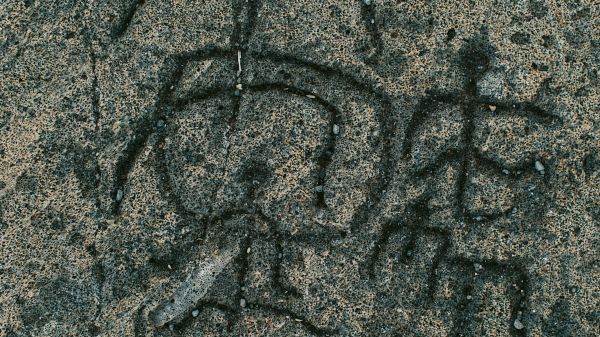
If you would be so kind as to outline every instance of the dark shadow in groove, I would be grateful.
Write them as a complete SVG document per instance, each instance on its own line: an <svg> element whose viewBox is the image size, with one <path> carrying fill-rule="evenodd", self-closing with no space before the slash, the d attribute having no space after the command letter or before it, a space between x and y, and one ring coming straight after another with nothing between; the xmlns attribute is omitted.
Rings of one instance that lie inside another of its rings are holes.
<svg viewBox="0 0 600 337"><path fill-rule="evenodd" d="M208 89L201 93L178 100L173 99L173 88L177 86L183 74L184 67L191 61L222 57L237 57L236 51L217 48L213 48L172 56L164 67L167 70L173 70L160 92L153 111L131 127L136 131L134 138L128 145L117 165L116 169L112 195L114 201L112 209L113 215L120 215L120 201L115 201L118 190L124 192L130 173L139 155L153 133L157 133L160 138L164 136L156 123L161 119L167 120L165 106L169 106L175 109L179 109L192 102L218 95L230 95L232 89L216 88ZM274 62L282 62L289 63L315 70L325 77L335 75L361 91L365 91L374 96L381 101L382 109L376 109L376 117L381 129L378 142L382 148L382 162L379 169L378 180L370 184L369 199L360 208L352 222L355 229L367 219L372 207L378 203L383 191L390 180L390 173L394 158L391 154L392 143L391 138L395 129L391 116L392 107L390 98L384 93L376 90L354 78L336 69L292 58L282 57L275 57ZM284 90L293 94L305 96L310 95L315 96L314 100L330 112L330 132L333 133L333 123L339 123L340 114L333 104L329 103L316 94L303 89L279 83L271 83L262 85L248 86L248 90ZM305 243L325 240L329 241L344 238L346 233L325 232L317 238L310 235L299 235L284 239L291 242L301 242ZM179 212L196 221L207 223L217 221L218 217L211 216L209 222L204 219L195 219L196 215L185 210L180 200L175 196L168 201L175 203ZM165 166L159 164L158 172L162 179L159 183L167 192L173 188L169 184L163 185L169 180L168 175L164 173ZM321 335L329 335L332 331L320 329L304 321L305 327L311 332ZM322 161L321 170L325 171L331 160L333 150L331 155L327 154ZM335 148L335 137L330 137L326 147L331 149ZM287 315L294 315L283 309L271 309ZM242 270L247 262L241 260L235 262L240 264ZM162 158L165 154L159 151L158 155ZM240 275L245 275L245 271L240 271ZM281 288L288 288L280 283ZM170 196L175 193L165 193Z"/></svg>
<svg viewBox="0 0 600 337"><path fill-rule="evenodd" d="M241 40L241 45L244 50L247 49L251 37L254 32L256 25L256 21L258 17L258 12L262 4L261 0L248 0L248 5L247 9L248 13L248 17L244 31Z"/></svg>
<svg viewBox="0 0 600 337"><path fill-rule="evenodd" d="M301 298L302 296L300 292L294 287L288 284L284 283L281 271L282 260L283 256L283 247L281 243L283 241L281 238L279 233L276 233L278 237L274 240L276 248L277 255L275 264L272 268L273 280L274 287L281 291L284 295L288 295L297 298Z"/></svg>
<svg viewBox="0 0 600 337"><path fill-rule="evenodd" d="M370 64L377 63L382 54L384 45L381 32L379 30L378 23L376 19L375 6L377 5L372 0L370 4L366 4L364 0L356 0L360 2L361 8L361 16L367 30L370 36L371 42L375 50L373 54L368 57L365 63Z"/></svg>
<svg viewBox="0 0 600 337"><path fill-rule="evenodd" d="M400 230L404 228L409 229L409 242L403 250L399 261L405 264L410 261L415 247L416 235L420 234L425 231L432 231L437 232L437 230L425 227L427 219L429 218L429 211L426 206L430 198L424 197L413 202L413 204L407 207L406 216L400 219L390 221L384 224L379 237L374 245L370 255L365 262L366 274L371 278L375 278L375 266L383 250L388 243L391 237Z"/></svg>
<svg viewBox="0 0 600 337"><path fill-rule="evenodd" d="M426 295L425 300L429 302L429 303L433 302L438 282L437 270L448 254L451 243L450 239L450 235L440 229L437 234L441 235L443 239L441 246L437 250L433 258L433 259L427 280Z"/></svg>
<svg viewBox="0 0 600 337"><path fill-rule="evenodd" d="M444 94L428 93L418 104L415 111L412 115L405 132L402 147L402 156L405 160L409 156L413 146L413 138L417 131L420 125L424 123L429 118L429 114L441 104L448 103L457 104L460 99L458 94Z"/></svg>
<svg viewBox="0 0 600 337"><path fill-rule="evenodd" d="M491 102L485 98L477 97L475 102L485 108L491 105L496 107L495 114L499 116L523 116L530 120L540 124L544 124L552 126L560 125L564 122L562 118L545 110L534 103L529 101L523 102Z"/></svg>
<svg viewBox="0 0 600 337"><path fill-rule="evenodd" d="M321 190L315 192L317 196L316 206L319 208L327 208L325 197L325 186L327 171L331 163L335 153L337 137L333 131L334 125L341 125L341 112L332 104L315 93L293 86L287 85L283 83L263 83L256 85L251 85L248 87L250 91L262 92L269 91L278 91L295 95L302 97L314 97L310 99L316 102L327 110L329 114L329 119L327 129L328 136L327 141L318 159L318 170L317 175L318 179L317 186L322 186Z"/></svg>
<svg viewBox="0 0 600 337"><path fill-rule="evenodd" d="M486 278L493 282L498 275L502 275L507 276L506 280L508 281L506 296L510 298L511 314L510 321L505 323L510 325L510 335L516 337L520 337L528 335L526 329L519 330L513 327L513 323L519 316L519 312L521 312L521 319L526 316L527 303L530 285L529 280L525 266L525 261L518 259L512 260L508 262L490 259L474 260L461 257L447 259L447 262L453 265L462 266L467 270L472 269L474 263L480 264L482 268L481 275L468 277L469 282L464 289L463 295L459 305L459 309L455 314L451 336L457 336L462 335L465 330L473 320L473 316L477 309L468 296L474 295L474 290L473 284L476 278L487 274ZM517 287L512 293L513 284Z"/></svg>
<svg viewBox="0 0 600 337"><path fill-rule="evenodd" d="M469 300L472 296L474 290L472 284L468 284L463 287L461 298L458 304L457 312L454 313L452 321L452 328L450 331L449 336L464 336L464 332L469 325L469 319L471 315L467 314L473 312L473 301Z"/></svg>
<svg viewBox="0 0 600 337"><path fill-rule="evenodd" d="M143 316L143 312L145 308L145 305L141 305L135 313L134 318L134 337L141 337L145 336L146 325L146 321Z"/></svg>
<svg viewBox="0 0 600 337"><path fill-rule="evenodd" d="M166 81L159 93L157 101L151 113L147 116L142 118L131 127L135 132L133 140L127 146L122 157L120 158L116 167L112 195L113 204L111 213L115 216L120 214L120 206L123 199L119 200L116 199L119 190L124 193L124 189L127 182L129 173L133 167L136 160L151 134L157 130L156 124L164 112L162 108L163 104L169 104L172 100L173 89L180 80L184 69L188 62L202 60L216 57L229 55L230 51L218 48L210 48L206 49L177 55L167 60L163 68L165 72L169 69L173 69L173 71Z"/></svg>
<svg viewBox="0 0 600 337"><path fill-rule="evenodd" d="M323 75L327 78L338 77L361 92L366 92L374 96L381 103L381 110L376 109L376 117L381 129L379 137L375 143L382 143L382 162L379 167L379 173L374 181L368 182L369 190L366 202L359 208L351 222L351 232L355 232L359 230L361 225L367 221L369 215L378 204L387 186L391 180L391 173L393 164L395 159L392 153L393 141L396 129L396 122L393 118L393 110L391 97L384 91L361 81L358 77L335 68L305 60L291 55L273 51L251 51L252 57L267 59L272 62L277 63L285 63L310 69Z"/></svg>
<svg viewBox="0 0 600 337"><path fill-rule="evenodd" d="M121 18L120 22L113 27L111 35L112 35L113 39L117 39L121 37L128 29L136 12L144 5L146 0L133 0L122 18Z"/></svg>
<svg viewBox="0 0 600 337"><path fill-rule="evenodd" d="M266 304L256 303L250 303L247 305L251 308L257 308L262 310L267 311L279 316L289 317L289 318L298 322L303 325L306 330L313 334L317 336L329 336L334 335L339 333L336 329L320 328L316 326L310 322L304 317L289 310L281 308Z"/></svg>

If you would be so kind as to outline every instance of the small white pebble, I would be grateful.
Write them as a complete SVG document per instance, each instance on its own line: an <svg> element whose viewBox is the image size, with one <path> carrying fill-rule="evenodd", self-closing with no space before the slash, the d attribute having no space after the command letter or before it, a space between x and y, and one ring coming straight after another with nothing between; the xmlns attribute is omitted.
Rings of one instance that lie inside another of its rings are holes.
<svg viewBox="0 0 600 337"><path fill-rule="evenodd" d="M242 90L242 85L243 84L239 83L237 84L236 85L236 89L241 90Z"/></svg>
<svg viewBox="0 0 600 337"><path fill-rule="evenodd" d="M496 111L496 106L494 105L490 105L488 106L491 111L494 112Z"/></svg>
<svg viewBox="0 0 600 337"><path fill-rule="evenodd" d="M241 62L241 52L239 49L237 52L238 66L238 70L237 74L238 76L240 75L242 71Z"/></svg>
<svg viewBox="0 0 600 337"><path fill-rule="evenodd" d="M338 135L340 131L340 129L338 125L336 124L333 125L333 130L332 130L335 135Z"/></svg>
<svg viewBox="0 0 600 337"><path fill-rule="evenodd" d="M467 297L467 300L471 300L472 298L472 296L471 295L467 295L466 299Z"/></svg>
<svg viewBox="0 0 600 337"><path fill-rule="evenodd" d="M198 309L194 309L192 312L192 316L195 318L196 316L197 318L199 314L199 310Z"/></svg>
<svg viewBox="0 0 600 337"><path fill-rule="evenodd" d="M311 99L317 98L316 97L316 96L308 94L305 96Z"/></svg>
<svg viewBox="0 0 600 337"><path fill-rule="evenodd" d="M514 322L514 325L515 329L520 330L522 330L524 327L523 323L518 319L517 318Z"/></svg>
<svg viewBox="0 0 600 337"><path fill-rule="evenodd" d="M240 305L241 307L245 307L246 305L246 300L243 298L241 298L240 301Z"/></svg>
<svg viewBox="0 0 600 337"><path fill-rule="evenodd" d="M247 255L248 254L251 252L251 248L249 246L246 251Z"/></svg>
<svg viewBox="0 0 600 337"><path fill-rule="evenodd" d="M503 174L508 175L510 173L507 169L503 169L502 172Z"/></svg>
<svg viewBox="0 0 600 337"><path fill-rule="evenodd" d="M123 194L124 194L122 190L120 189L119 189L116 194L116 200L117 202L122 200L123 198Z"/></svg>
<svg viewBox="0 0 600 337"><path fill-rule="evenodd" d="M535 165L535 169L539 172L541 173L539 174L544 174L545 167L544 166L541 162L536 160L534 164Z"/></svg>

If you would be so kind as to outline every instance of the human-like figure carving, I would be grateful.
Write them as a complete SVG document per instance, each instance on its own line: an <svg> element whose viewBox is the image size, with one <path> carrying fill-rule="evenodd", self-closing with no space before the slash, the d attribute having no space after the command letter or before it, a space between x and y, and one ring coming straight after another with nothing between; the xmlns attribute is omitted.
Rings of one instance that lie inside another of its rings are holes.
<svg viewBox="0 0 600 337"><path fill-rule="evenodd" d="M518 203L523 185L543 178L533 158L507 165L488 151L480 142L486 120L507 113L549 120L533 104L491 102L477 92L477 83L489 69L488 55L478 46L467 46L464 64L468 71L466 90L449 94L431 94L423 98L407 128L397 157L392 149L393 141L402 137L394 126L390 100L386 95L337 70L284 55L248 52L241 43L240 49L200 51L174 57L174 78L167 82L156 111L141 123L140 137L130 145L118 169L114 192L114 215L133 210L135 186L130 183L140 156L150 165L166 207L176 218L175 231L181 231L182 240L217 249L216 257L204 252L200 261L193 248L187 255L187 266L180 266L168 295L157 299L147 313L156 328L186 328L199 309L225 312L230 325L239 330L245 317L266 315L292 317L302 329L321 335L356 333L389 334L405 332L411 319L397 317L398 310L437 319L455 332L484 333L483 327L501 333L522 334L525 311L527 275L519 261L476 260L455 254L455 239L465 227L477 226L511 214ZM379 204L398 162L403 161L403 179L421 191L407 201L400 217L389 220L378 219ZM348 326L351 322L368 321L370 313L361 311L363 305L384 314L376 326ZM490 180L500 189L492 203L478 186ZM346 267L357 271L355 280L337 279L335 272ZM486 318L503 314L506 324L496 327L486 327ZM487 302L491 298L501 306L501 313L485 312ZM339 307L349 311L346 321L333 318ZM376 224L380 230L374 234L364 228ZM439 308L455 308L455 314L449 316ZM326 266L327 270L311 273L314 266ZM427 284L417 290L406 286ZM480 166L494 174L481 174Z"/></svg>

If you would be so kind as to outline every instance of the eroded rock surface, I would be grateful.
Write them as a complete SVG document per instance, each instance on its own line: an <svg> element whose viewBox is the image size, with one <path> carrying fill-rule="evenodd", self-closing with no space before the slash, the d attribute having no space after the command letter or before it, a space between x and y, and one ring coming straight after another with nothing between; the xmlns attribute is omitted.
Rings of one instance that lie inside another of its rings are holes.
<svg viewBox="0 0 600 337"><path fill-rule="evenodd" d="M600 219L599 6L592 1L424 1L136 0L99 2L7 0L0 7L0 336L592 336L600 334L597 246Z"/></svg>

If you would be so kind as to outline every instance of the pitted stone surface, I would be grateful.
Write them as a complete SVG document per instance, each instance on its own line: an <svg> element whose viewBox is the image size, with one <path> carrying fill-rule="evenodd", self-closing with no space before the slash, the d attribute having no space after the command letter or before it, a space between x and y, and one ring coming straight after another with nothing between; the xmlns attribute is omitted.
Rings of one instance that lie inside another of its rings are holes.
<svg viewBox="0 0 600 337"><path fill-rule="evenodd" d="M600 125L598 82L600 11L594 1L304 1L246 0L174 1L138 0L94 2L7 0L0 7L0 336L599 336L597 248L600 217Z"/></svg>

